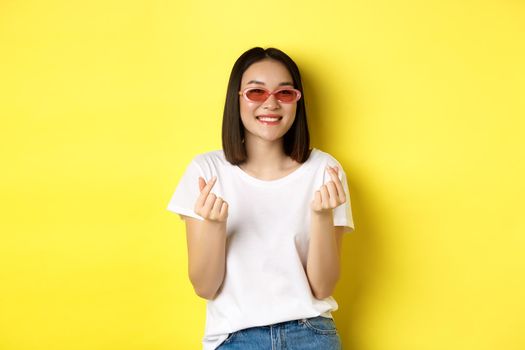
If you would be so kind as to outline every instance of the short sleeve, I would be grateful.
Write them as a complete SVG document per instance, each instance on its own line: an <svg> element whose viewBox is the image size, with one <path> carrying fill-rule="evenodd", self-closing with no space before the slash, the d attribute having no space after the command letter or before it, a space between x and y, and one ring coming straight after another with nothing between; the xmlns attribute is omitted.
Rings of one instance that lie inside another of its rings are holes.
<svg viewBox="0 0 525 350"><path fill-rule="evenodd" d="M187 167L177 186L175 191L170 200L167 209L172 212L178 213L181 219L183 219L182 215L187 216L201 220L205 220L194 212L195 203L200 193L199 186L199 177L202 177L206 179L203 172L194 158Z"/></svg>
<svg viewBox="0 0 525 350"><path fill-rule="evenodd" d="M353 232L355 228L352 214L350 197L346 174L342 168L341 164L335 164L339 169L338 174L344 189L345 193L346 201L342 204L334 209L333 214L333 218L334 226L344 226L344 233L349 233Z"/></svg>

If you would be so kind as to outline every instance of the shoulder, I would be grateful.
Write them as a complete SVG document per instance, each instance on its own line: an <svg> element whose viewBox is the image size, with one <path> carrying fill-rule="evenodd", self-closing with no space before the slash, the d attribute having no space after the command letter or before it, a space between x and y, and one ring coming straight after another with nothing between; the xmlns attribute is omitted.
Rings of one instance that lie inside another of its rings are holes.
<svg viewBox="0 0 525 350"><path fill-rule="evenodd" d="M341 167L341 165L339 161L333 156L329 153L316 148L313 148L312 152L311 152L309 160L310 160L315 163L319 166L336 166Z"/></svg>
<svg viewBox="0 0 525 350"><path fill-rule="evenodd" d="M221 148L220 150L216 150L198 154L192 159L192 163L194 163L198 166L202 168L217 168L226 167L231 165L225 158L224 152Z"/></svg>

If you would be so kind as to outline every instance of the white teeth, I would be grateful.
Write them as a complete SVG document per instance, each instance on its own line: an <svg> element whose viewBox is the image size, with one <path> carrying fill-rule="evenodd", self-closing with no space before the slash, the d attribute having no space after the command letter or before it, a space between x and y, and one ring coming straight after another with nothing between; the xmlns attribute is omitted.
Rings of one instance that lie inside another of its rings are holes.
<svg viewBox="0 0 525 350"><path fill-rule="evenodd" d="M280 118L263 117L262 117L258 117L259 120L263 121L274 122L279 120Z"/></svg>

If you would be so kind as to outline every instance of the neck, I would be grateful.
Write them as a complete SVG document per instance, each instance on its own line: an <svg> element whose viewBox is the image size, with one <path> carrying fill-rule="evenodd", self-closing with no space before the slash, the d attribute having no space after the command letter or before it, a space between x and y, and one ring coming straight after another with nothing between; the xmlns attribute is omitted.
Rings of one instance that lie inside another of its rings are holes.
<svg viewBox="0 0 525 350"><path fill-rule="evenodd" d="M290 158L284 153L283 138L273 141L264 140L259 138L250 137L248 133L245 137L245 143L248 159L243 165L242 168L247 169L259 174L270 173L284 169L290 164Z"/></svg>

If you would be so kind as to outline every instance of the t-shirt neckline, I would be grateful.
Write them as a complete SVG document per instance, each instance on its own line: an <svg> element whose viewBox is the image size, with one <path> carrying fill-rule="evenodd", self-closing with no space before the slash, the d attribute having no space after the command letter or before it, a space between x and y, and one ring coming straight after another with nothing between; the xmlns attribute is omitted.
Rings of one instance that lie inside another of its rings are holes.
<svg viewBox="0 0 525 350"><path fill-rule="evenodd" d="M308 159L296 169L292 172L280 178L272 180L263 180L250 175L243 170L237 165L234 165L235 171L242 177L253 184L265 186L272 186L281 184L287 182L291 179L295 178L305 171L310 164L315 152L316 154L318 150L314 147L312 149Z"/></svg>

